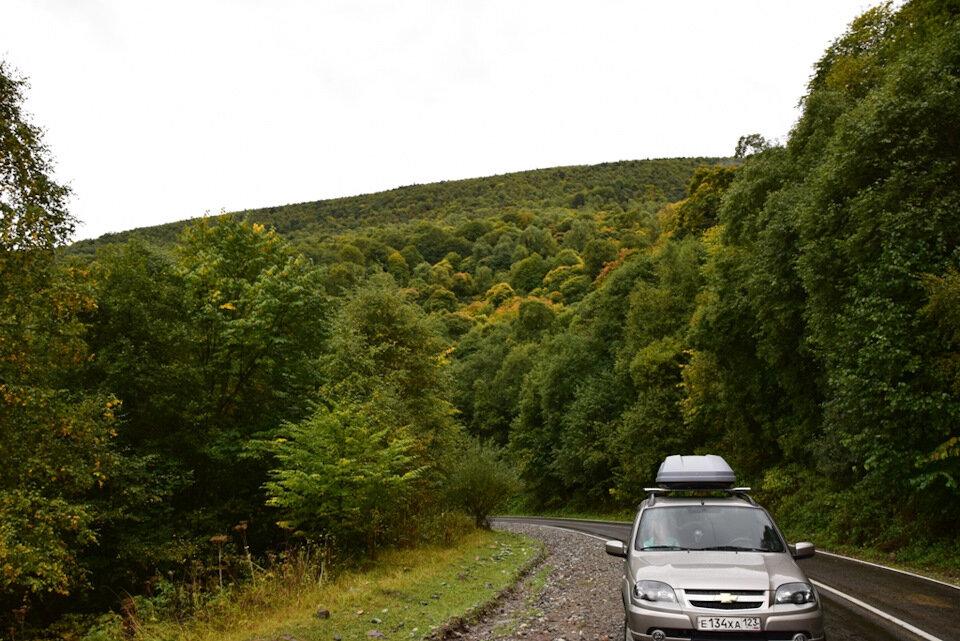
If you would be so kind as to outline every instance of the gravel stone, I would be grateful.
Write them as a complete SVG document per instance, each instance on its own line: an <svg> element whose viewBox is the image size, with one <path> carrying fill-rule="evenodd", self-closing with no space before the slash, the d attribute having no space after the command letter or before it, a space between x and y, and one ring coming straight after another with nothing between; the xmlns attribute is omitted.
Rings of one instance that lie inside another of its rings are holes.
<svg viewBox="0 0 960 641"><path fill-rule="evenodd" d="M539 539L546 544L547 556L509 596L492 612L457 637L465 641L483 641L491 639L511 639L527 641L606 641L623 638L623 608L620 595L623 560L606 555L602 541L591 537L547 527L514 523L498 523L495 528L516 532ZM530 577L535 577L547 567L551 568L545 583L537 592L531 585Z"/></svg>

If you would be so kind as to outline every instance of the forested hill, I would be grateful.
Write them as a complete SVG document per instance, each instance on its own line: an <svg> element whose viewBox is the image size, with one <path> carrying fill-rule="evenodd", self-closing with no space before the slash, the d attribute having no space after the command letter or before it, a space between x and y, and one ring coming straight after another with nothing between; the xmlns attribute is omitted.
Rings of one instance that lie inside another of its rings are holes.
<svg viewBox="0 0 960 641"><path fill-rule="evenodd" d="M442 221L451 216L476 218L487 218L500 212L503 207L524 207L542 209L553 207L578 207L588 203L595 205L614 202L626 207L631 201L670 202L681 199L685 194L693 172L698 167L730 163L730 159L706 158L675 158L667 159L639 160L535 170L486 177L407 186L378 193L243 211L239 215L273 229L294 242L310 244L311 240L355 229L409 221ZM99 238L75 242L69 249L71 253L91 255L105 244L120 243L135 238L161 244L172 245L189 220L105 235Z"/></svg>

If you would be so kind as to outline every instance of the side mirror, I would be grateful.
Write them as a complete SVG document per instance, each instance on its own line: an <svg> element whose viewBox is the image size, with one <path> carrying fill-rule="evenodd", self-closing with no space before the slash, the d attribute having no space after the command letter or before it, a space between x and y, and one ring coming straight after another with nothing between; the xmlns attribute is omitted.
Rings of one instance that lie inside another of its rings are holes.
<svg viewBox="0 0 960 641"><path fill-rule="evenodd" d="M618 540L608 540L605 545L605 550L608 555L624 558L628 556L625 543Z"/></svg>
<svg viewBox="0 0 960 641"><path fill-rule="evenodd" d="M793 558L798 560L801 559L813 557L815 554L815 545L809 542L799 542L791 546L790 545Z"/></svg>

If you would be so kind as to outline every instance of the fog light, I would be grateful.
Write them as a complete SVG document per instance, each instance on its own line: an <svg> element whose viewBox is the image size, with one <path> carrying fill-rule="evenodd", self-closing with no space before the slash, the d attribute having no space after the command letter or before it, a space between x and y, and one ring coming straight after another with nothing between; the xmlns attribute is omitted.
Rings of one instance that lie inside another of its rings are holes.
<svg viewBox="0 0 960 641"><path fill-rule="evenodd" d="M802 633L798 633L793 636L792 641L807 641L807 636Z"/></svg>
<svg viewBox="0 0 960 641"><path fill-rule="evenodd" d="M651 635L653 641L664 641L666 637L665 633L661 630L657 629L652 632Z"/></svg>

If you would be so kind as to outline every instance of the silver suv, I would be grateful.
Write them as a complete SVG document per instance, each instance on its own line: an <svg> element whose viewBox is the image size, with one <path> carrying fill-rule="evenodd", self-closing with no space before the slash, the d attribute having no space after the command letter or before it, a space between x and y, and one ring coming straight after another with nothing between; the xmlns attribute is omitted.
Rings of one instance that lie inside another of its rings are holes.
<svg viewBox="0 0 960 641"><path fill-rule="evenodd" d="M770 515L747 495L748 488L735 488L735 475L721 456L670 456L662 463L657 478L658 488L648 488L649 497L640 504L629 542L607 541L606 553L626 559L622 591L625 613L625 641L705 641L709 640L820 641L825 639L820 601L817 591L794 560L814 555L814 547L810 542L788 546Z"/></svg>

